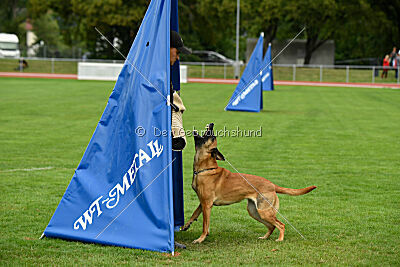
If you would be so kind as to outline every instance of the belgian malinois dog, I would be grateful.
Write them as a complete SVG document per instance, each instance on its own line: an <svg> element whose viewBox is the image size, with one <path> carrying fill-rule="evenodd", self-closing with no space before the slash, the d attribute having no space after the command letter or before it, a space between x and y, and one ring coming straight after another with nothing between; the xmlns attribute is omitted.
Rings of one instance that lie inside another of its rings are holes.
<svg viewBox="0 0 400 267"><path fill-rule="evenodd" d="M218 166L217 160L226 160L217 148L217 141L213 131L214 123L209 123L203 136L200 136L197 131L193 132L196 152L194 158L192 187L198 196L200 203L187 223L183 226L182 230L186 231L202 212L203 214L203 231L200 237L192 242L195 243L200 243L204 241L209 232L211 208L215 206L228 205L242 201L244 199L248 200L247 210L250 216L256 220L262 223L268 228L268 232L259 239L267 239L277 227L280 232L279 237L276 241L283 241L284 237L285 225L276 218L276 214L279 207L279 200L276 193L286 194L294 196L305 194L315 189L317 186L311 186L301 189L296 189L284 188L274 184L262 177L246 174L233 173L226 169Z"/></svg>

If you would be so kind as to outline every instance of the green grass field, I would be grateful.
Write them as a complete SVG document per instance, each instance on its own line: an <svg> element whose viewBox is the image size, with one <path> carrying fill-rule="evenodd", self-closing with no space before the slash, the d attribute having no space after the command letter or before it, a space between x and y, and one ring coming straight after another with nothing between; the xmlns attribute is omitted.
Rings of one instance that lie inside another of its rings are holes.
<svg viewBox="0 0 400 267"><path fill-rule="evenodd" d="M28 60L28 68L24 69L23 72L32 73L52 73L63 74L77 74L78 69L77 66L77 62L69 61L57 61L57 58L53 63L49 60ZM0 72L20 72L19 67L18 59L0 59Z"/></svg>
<svg viewBox="0 0 400 267"><path fill-rule="evenodd" d="M187 250L176 250L181 254L173 257L160 253L52 239L39 239L66 189L101 115L113 86L113 82L0 78L0 189L2 193L0 227L0 265L135 265L173 264L196 265L311 265L315 264L380 266L399 265L400 223L400 91L383 89L301 87L277 86L274 92L264 92L264 109L261 113L227 112L223 111L234 89L234 85L183 84L182 97L187 108L183 118L186 129L203 129L206 123L214 122L216 129L262 129L262 137L218 137L219 150L239 171L262 176L281 186L296 188L315 185L319 188L309 194L296 197L280 195L280 212L306 237L305 241L286 223L285 242L275 242L277 230L268 241L256 239L266 233L266 227L248 216L245 202L224 207L214 207L212 211L210 235L200 246L190 243L202 233L202 218L187 231L176 233L175 240L187 245ZM191 137L184 152L184 165L185 217L189 218L199 202L191 186L194 145ZM220 166L233 170L226 162L220 162ZM43 170L32 170L32 168L47 168Z"/></svg>

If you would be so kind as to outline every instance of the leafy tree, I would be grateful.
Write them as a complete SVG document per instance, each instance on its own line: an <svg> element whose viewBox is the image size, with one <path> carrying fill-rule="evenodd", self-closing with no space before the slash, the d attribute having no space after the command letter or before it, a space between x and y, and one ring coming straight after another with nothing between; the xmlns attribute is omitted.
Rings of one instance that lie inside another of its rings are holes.
<svg viewBox="0 0 400 267"><path fill-rule="evenodd" d="M257 37L262 30L265 34L266 45L274 39L290 39L305 26L306 30L299 38L306 38L306 53L303 63L308 64L314 52L329 39L334 39L336 46L336 59L341 60L350 58L371 57L380 57L395 44L400 45L400 0L395 0L383 2L376 0L262 0L258 1L241 0L240 41L240 58L244 57L245 39L250 36ZM142 20L150 0L125 1L121 0L100 0L92 1L70 0L2 0L0 4L0 30L16 28L24 19L25 6L28 6L29 16L34 20L39 19L50 10L52 19L57 21L59 31L67 45L85 47L92 53L91 57L121 59L121 57L93 27L97 27L108 39L117 44L119 49L124 55L128 54L130 47ZM231 58L235 58L236 28L236 1L228 0L178 0L179 8L180 31L187 45L197 50L211 50L219 52Z"/></svg>
<svg viewBox="0 0 400 267"><path fill-rule="evenodd" d="M42 41L48 46L54 47L57 48L62 44L62 39L60 35L60 31L59 26L57 22L52 16L52 12L50 11L40 17L33 22L34 32L37 37L37 42L41 42Z"/></svg>
<svg viewBox="0 0 400 267"><path fill-rule="evenodd" d="M0 32L15 33L19 33L19 24L24 21L25 21L26 17L26 8L27 0L2 0L0 3Z"/></svg>
<svg viewBox="0 0 400 267"><path fill-rule="evenodd" d="M380 10L384 14L386 18L386 22L389 27L384 27L386 31L382 32L382 29L381 32L382 34L389 35L390 40L393 46L395 45L400 46L400 0L382 1L374 0L370 0L371 5L375 9L373 13L378 13ZM386 25L381 25L384 26Z"/></svg>
<svg viewBox="0 0 400 267"><path fill-rule="evenodd" d="M291 30L291 35L292 35L298 32L304 27L306 27L305 32L306 42L304 64L309 64L313 53L316 50L328 40L333 38L335 32L341 15L341 10L340 5L333 0L323 0L319 1L309 0L303 0L299 1L295 0L286 1L285 9L287 13L286 22L289 26Z"/></svg>
<svg viewBox="0 0 400 267"><path fill-rule="evenodd" d="M245 0L241 0L242 20L242 28L244 28L249 35L257 37L260 32L264 32L264 40L265 38L264 46L264 50L266 50L269 43L270 43L275 39L277 32L279 24L282 20L285 15L284 4L284 0L265 0L259 1Z"/></svg>
<svg viewBox="0 0 400 267"><path fill-rule="evenodd" d="M393 31L393 27L384 12L374 7L366 0L353 0L353 1L343 3L345 11L339 24L336 28L334 36L335 44L336 48L335 57L336 60L342 60L357 59L356 64L364 63L375 64L380 64L380 62L375 60L378 58L383 58L386 53L391 50Z"/></svg>
<svg viewBox="0 0 400 267"><path fill-rule="evenodd" d="M195 21L192 25L193 30L196 34L199 42L204 49L209 50L214 50L218 52L223 53L230 57L234 56L236 36L236 1L226 0L221 0L217 1L213 0L204 0L200 1L197 1L195 5L191 7L194 12L194 17Z"/></svg>
<svg viewBox="0 0 400 267"><path fill-rule="evenodd" d="M122 54L127 55L147 9L149 2L148 0L125 1L119 0L82 1L78 0L71 0L73 12L79 17L79 22L81 25L81 33L84 39L88 41L87 46L97 57L104 56L111 58L121 58L120 54L104 40L94 28L98 28L106 37L109 41L118 43L118 48Z"/></svg>
<svg viewBox="0 0 400 267"><path fill-rule="evenodd" d="M186 44L190 47L195 50L202 50L203 48L201 41L197 33L197 29L196 25L198 20L197 18L198 14L196 9L198 0L182 0L178 2L179 27L179 30Z"/></svg>
<svg viewBox="0 0 400 267"><path fill-rule="evenodd" d="M0 32L11 33L17 34L19 38L20 44L22 47L26 42L26 32L24 23L27 17L27 10L26 6L27 4L27 0L0 0Z"/></svg>
<svg viewBox="0 0 400 267"><path fill-rule="evenodd" d="M101 58L109 58L122 59L121 55L112 47L107 42L95 29L96 26L106 37L109 41L118 43L118 47L122 54L127 55L131 46L133 40L139 27L149 3L148 0L127 1L117 0L82 1L78 0L30 0L30 9L32 16L37 17L42 13L51 9L57 14L61 33L68 44L73 45L78 43L85 42L86 46L92 53L92 57Z"/></svg>
<svg viewBox="0 0 400 267"><path fill-rule="evenodd" d="M28 11L29 9L29 15L34 21L37 19L41 19L41 17L49 11L51 11L52 17L57 21L59 32L62 37L64 44L70 47L78 47L82 49L86 47L86 41L81 33L81 27L78 16L73 12L72 7L71 0L29 0Z"/></svg>

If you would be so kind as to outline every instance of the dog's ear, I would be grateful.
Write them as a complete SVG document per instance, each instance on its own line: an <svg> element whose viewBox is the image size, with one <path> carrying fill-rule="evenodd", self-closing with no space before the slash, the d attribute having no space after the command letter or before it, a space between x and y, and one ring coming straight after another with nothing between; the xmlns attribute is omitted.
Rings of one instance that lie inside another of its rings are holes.
<svg viewBox="0 0 400 267"><path fill-rule="evenodd" d="M216 159L218 160L225 161L225 158L221 152L217 149Z"/></svg>
<svg viewBox="0 0 400 267"><path fill-rule="evenodd" d="M216 159L217 160L225 161L225 159L221 152L216 148L214 148L212 152Z"/></svg>

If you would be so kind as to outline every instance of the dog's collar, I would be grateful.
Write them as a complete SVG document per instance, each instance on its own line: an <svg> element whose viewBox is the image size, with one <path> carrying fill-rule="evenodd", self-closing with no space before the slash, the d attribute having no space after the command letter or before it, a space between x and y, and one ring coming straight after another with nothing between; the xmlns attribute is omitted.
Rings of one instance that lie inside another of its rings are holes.
<svg viewBox="0 0 400 267"><path fill-rule="evenodd" d="M213 168L205 169L197 171L193 171L193 175L198 175L200 173L211 170L217 169L219 167L217 167Z"/></svg>

